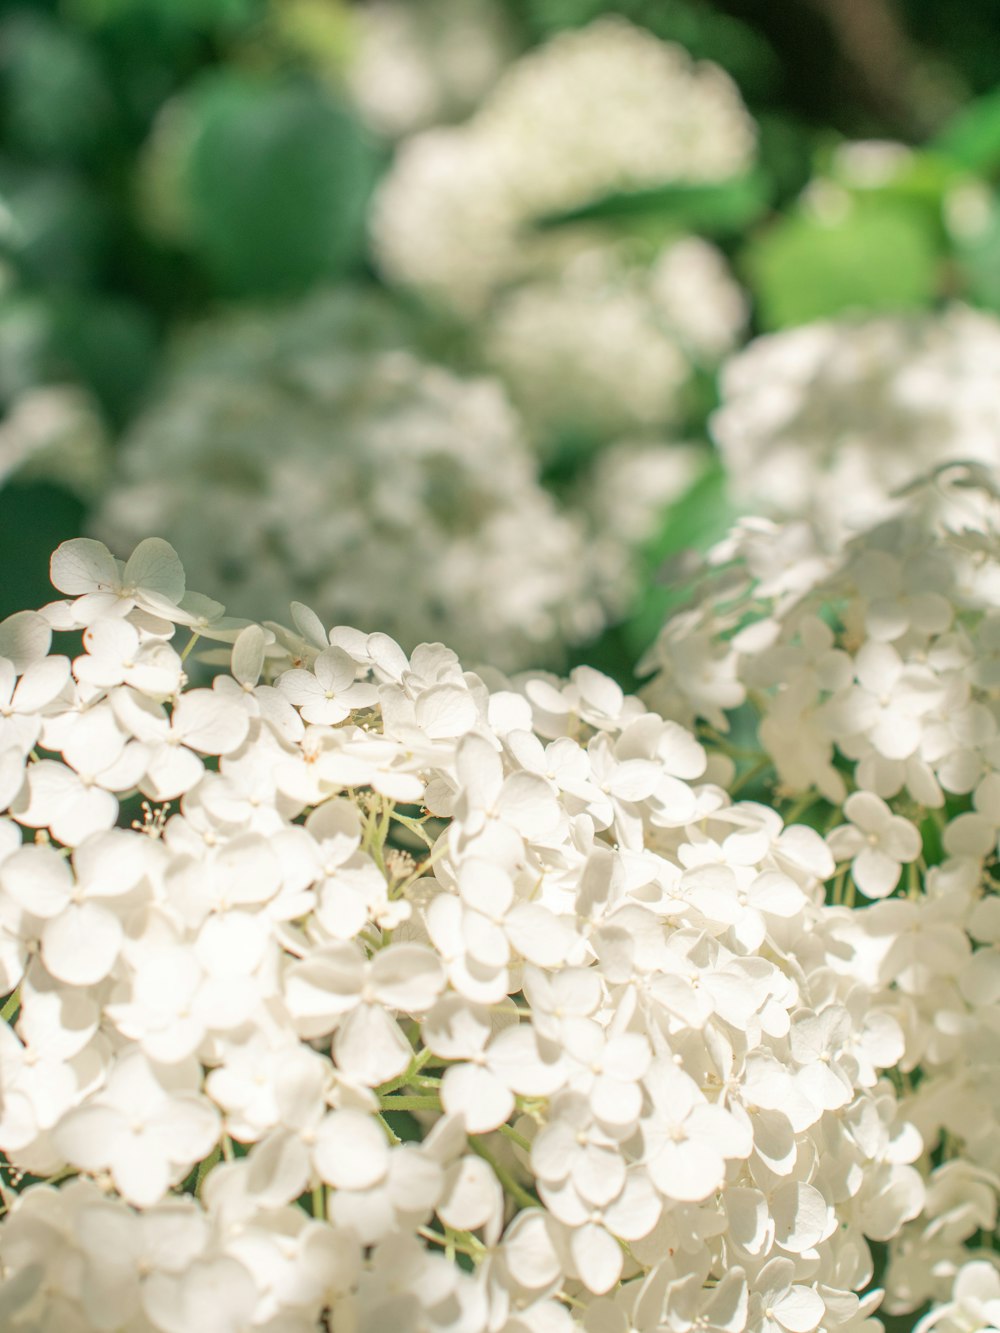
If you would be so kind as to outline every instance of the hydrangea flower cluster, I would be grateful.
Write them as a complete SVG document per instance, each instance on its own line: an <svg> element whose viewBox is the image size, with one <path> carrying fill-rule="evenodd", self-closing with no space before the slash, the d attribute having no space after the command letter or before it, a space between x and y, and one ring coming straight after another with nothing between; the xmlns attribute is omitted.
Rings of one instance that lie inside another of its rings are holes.
<svg viewBox="0 0 1000 1333"><path fill-rule="evenodd" d="M6 1330L161 1332L404 1328L442 1333L595 1333L664 1328L776 1333L863 1329L877 1303L868 1238L886 1242L922 1213L921 1141L885 1075L913 1040L896 996L871 991L847 944L862 931L849 909L823 900L835 855L816 831L723 792L721 767L692 735L587 667L570 676L471 674L439 643L406 653L387 635L325 625L303 604L293 606L294 629L232 622L218 604L190 592L174 549L153 537L122 562L89 538L64 543L51 562L60 600L0 623L0 991L0 1149L8 1166L0 1233L0 1314ZM191 645L202 637L223 669L207 687L188 681ZM989 1284L971 1275L956 1300L989 1299Z"/></svg>
<svg viewBox="0 0 1000 1333"><path fill-rule="evenodd" d="M382 134L396 137L469 114L500 75L512 53L512 40L501 8L492 0L378 0L350 12L355 33L353 54L346 71L349 90L356 105L370 125Z"/></svg>
<svg viewBox="0 0 1000 1333"><path fill-rule="evenodd" d="M736 498L751 511L782 518L809 518L835 542L851 527L867 526L892 512L892 492L947 459L972 460L994 467L1000 463L1000 411L995 388L1000 369L1000 321L991 314L956 305L941 313L823 321L758 338L724 365L721 381L722 404L710 423Z"/></svg>
<svg viewBox="0 0 1000 1333"><path fill-rule="evenodd" d="M996 1327L999 1261L993 1245L1000 1194L1000 1046L997 1041L997 1003L1000 998L1000 899L997 894L1000 777L997 648L1000 638L1000 494L995 473L971 464L944 464L930 480L914 487L898 514L827 553L808 524L745 520L709 555L692 604L668 621L644 665L657 671L649 701L685 724L699 717L723 746L732 715L746 734L747 710L756 715L756 744L737 755L747 767L739 782L762 782L770 772L779 805L823 830L836 867L833 901L866 904L841 918L839 972L851 975L879 1014L892 1016L905 1038L894 1077L902 1116L924 1143L915 1164L925 1180L926 1204L891 1243L885 1309L896 1314L933 1306L917 1327L969 1331Z"/></svg>
<svg viewBox="0 0 1000 1333"><path fill-rule="evenodd" d="M406 139L375 200L373 234L379 263L388 279L416 288L436 302L468 315L480 314L497 288L532 271L550 243L530 235L539 219L576 209L613 193L678 182L717 182L739 174L751 164L756 130L735 86L722 69L708 62L694 64L686 52L615 16L605 16L583 29L565 32L515 61L469 122L457 127L436 127Z"/></svg>
<svg viewBox="0 0 1000 1333"><path fill-rule="evenodd" d="M719 249L692 235L668 242L649 259L629 255L627 246L596 237L577 236L563 246L564 256L496 298L483 334L484 359L503 379L534 433L568 431L614 438L628 432L669 432L683 411L685 390L695 368L713 369L742 335L748 312L746 297L732 277Z"/></svg>
<svg viewBox="0 0 1000 1333"><path fill-rule="evenodd" d="M241 616L282 616L293 597L307 597L323 616L389 631L411 647L424 638L443 637L469 656L504 668L548 660L562 644L587 638L602 626L601 575L587 549L584 518L561 511L537 480L537 466L516 413L496 380L462 378L420 357L402 320L373 297L346 292L315 298L282 314L246 315L207 327L194 338L159 399L135 422L120 449L118 475L91 524L96 535L115 546L128 547L150 531L162 532L184 552L191 576Z"/></svg>

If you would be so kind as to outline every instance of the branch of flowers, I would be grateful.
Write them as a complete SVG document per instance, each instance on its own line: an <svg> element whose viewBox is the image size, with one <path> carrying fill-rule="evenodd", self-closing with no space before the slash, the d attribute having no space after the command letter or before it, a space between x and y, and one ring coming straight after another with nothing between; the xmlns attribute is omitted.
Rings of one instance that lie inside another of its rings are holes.
<svg viewBox="0 0 1000 1333"><path fill-rule="evenodd" d="M513 1176L508 1170L497 1162L493 1156L475 1136L468 1136L468 1142L473 1151L488 1163L505 1192L514 1199L524 1208L539 1208L538 1200L529 1193Z"/></svg>
<svg viewBox="0 0 1000 1333"><path fill-rule="evenodd" d="M0 1017L3 1021L10 1022L13 1016L17 1011L20 1005L20 987L16 987L7 999L0 1011Z"/></svg>

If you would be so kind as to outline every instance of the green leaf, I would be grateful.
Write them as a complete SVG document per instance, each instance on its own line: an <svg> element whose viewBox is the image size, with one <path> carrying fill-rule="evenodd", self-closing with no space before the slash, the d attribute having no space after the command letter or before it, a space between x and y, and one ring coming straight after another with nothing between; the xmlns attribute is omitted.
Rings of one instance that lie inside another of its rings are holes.
<svg viewBox="0 0 1000 1333"><path fill-rule="evenodd" d="M81 534L84 514L83 504L60 487L44 483L12 483L0 488L0 559L4 562L5 576L0 585L0 620L18 610L40 606L52 600L54 595L49 576L49 561L52 550L63 541Z"/></svg>
<svg viewBox="0 0 1000 1333"><path fill-rule="evenodd" d="M683 582L677 582L664 568L672 557L687 551L703 552L725 535L738 513L728 497L725 471L717 458L713 458L701 475L683 496L667 509L659 531L644 553L645 575L643 589L630 617L622 628L622 634L634 660L654 641L669 612L682 604L686 590Z"/></svg>
<svg viewBox="0 0 1000 1333"><path fill-rule="evenodd" d="M181 178L190 245L222 290L237 295L282 295L302 291L315 282L340 276L361 254L364 235L364 212L375 172L374 151L353 115L317 87L304 83L282 84L229 73L220 75L198 90L193 106L195 130Z"/></svg>
<svg viewBox="0 0 1000 1333"><path fill-rule="evenodd" d="M5 104L5 130L8 144L23 154L44 160L74 161L94 145L113 112L97 54L79 34L43 15L23 11L12 14L0 27L0 84Z"/></svg>
<svg viewBox="0 0 1000 1333"><path fill-rule="evenodd" d="M542 219L538 225L546 228L586 221L654 219L670 223L678 228L718 236L738 233L764 213L771 197L771 184L763 173L756 171L723 183L710 185L688 185L678 184L612 195L571 211Z"/></svg>
<svg viewBox="0 0 1000 1333"><path fill-rule="evenodd" d="M939 254L934 229L922 212L886 202L872 201L865 207L854 207L841 221L827 222L801 215L781 219L752 242L744 254L744 265L756 302L759 321L765 328L776 329L853 311L891 311L924 307L933 300L937 290Z"/></svg>
<svg viewBox="0 0 1000 1333"><path fill-rule="evenodd" d="M928 146L964 168L987 175L1000 168L1000 90L996 90L976 100L959 112L931 142Z"/></svg>
<svg viewBox="0 0 1000 1333"><path fill-rule="evenodd" d="M995 199L993 207L983 227L968 236L960 236L954 240L955 264L961 279L961 286L976 303L994 311L1000 312L1000 207Z"/></svg>
<svg viewBox="0 0 1000 1333"><path fill-rule="evenodd" d="M155 327L149 313L136 303L120 298L88 294L82 298L72 298L56 305L53 312L52 352L54 357L92 390L113 425L121 427L129 420L154 372L157 347Z"/></svg>

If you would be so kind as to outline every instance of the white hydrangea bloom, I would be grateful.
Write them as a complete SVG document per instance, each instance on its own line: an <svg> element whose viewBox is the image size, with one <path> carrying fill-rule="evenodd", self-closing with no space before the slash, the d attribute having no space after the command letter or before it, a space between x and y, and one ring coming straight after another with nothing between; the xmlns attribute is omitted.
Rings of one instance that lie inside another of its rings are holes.
<svg viewBox="0 0 1000 1333"><path fill-rule="evenodd" d="M909 1015L879 993L880 917L850 963L851 914L822 900L833 859L821 836L751 802L733 802L706 778L705 748L594 670L483 680L438 643L406 654L390 637L324 624L298 603L294 629L238 626L196 604L173 550L156 538L123 561L84 538L60 547L52 571L65 599L0 625L8 675L28 679L15 732L0 824L0 939L6 997L0 1033L0 1147L10 1170L50 1179L6 1192L0 1227L0 1311L5 1329L183 1333L200 1325L233 1333L386 1326L446 1333L704 1326L732 1333L802 1333L847 1325L873 1308L867 1238L890 1240L924 1208L920 1138L881 1071L907 1047ZM130 672L133 654L170 644L174 626L231 640L228 667L209 688L189 688L184 673ZM71 823L36 774L59 772L89 793L95 758L79 741L79 724L105 710L131 760L102 768L97 803L76 796ZM992 992L992 973L945 949L939 965L980 1005ZM49 623L82 640L70 670L50 649ZM989 914L975 925L984 942L1000 936ZM111 641L106 628L126 625L135 637Z"/></svg>
<svg viewBox="0 0 1000 1333"><path fill-rule="evenodd" d="M50 385L28 388L14 399L0 423L0 484L15 476L20 480L51 479L89 501L99 494L106 480L110 462L110 450L105 428L95 405L83 391L71 385Z"/></svg>
<svg viewBox="0 0 1000 1333"><path fill-rule="evenodd" d="M467 655L507 667L550 660L566 642L588 638L606 618L594 586L582 521L560 511L540 484L517 417L496 381L461 379L400 349L400 330L374 300L345 295L318 298L282 317L238 318L201 334L157 403L134 425L122 448L118 478L94 520L96 532L114 543L128 543L155 529L185 549L191 575L236 612L257 618L283 615L290 601L301 597L329 619L386 629L411 646L424 636L446 638Z"/></svg>
<svg viewBox="0 0 1000 1333"><path fill-rule="evenodd" d="M1000 754L994 649L1000 549L1000 497L994 472L973 462L943 465L899 500L897 515L823 553L823 543L798 525L745 520L708 557L694 586L694 604L668 623L645 664L658 672L648 699L687 723L698 716L725 731L731 710L748 707L758 715L757 763L742 753L751 778L771 783L781 805L810 810L837 864L826 928L841 942L828 959L841 981L852 975L859 987L840 1015L832 1002L815 1019L794 1017L788 1047L795 1073L754 1056L753 1101L767 1110L780 1106L801 1126L821 1107L845 1106L854 1079L875 1088L879 1069L894 1066L900 1104L885 1103L892 1167L880 1166L851 1207L864 1233L892 1240L884 1281L889 1314L908 1314L932 1303L916 1328L985 1329L995 1324L996 1269L979 1261L978 1237L995 1230L1000 1188L997 1015L1000 998L1000 930L995 867L1000 835ZM694 685L684 670L693 660L705 663ZM844 1112L853 1139L870 1131ZM872 902L852 911L856 890ZM757 1086L765 1073L774 1086Z"/></svg>
<svg viewBox="0 0 1000 1333"><path fill-rule="evenodd" d="M509 386L513 396L531 426L608 434L669 427L682 412L682 393L696 364L712 365L734 346L746 320L746 302L717 249L697 238L689 237L666 244L649 265L630 262L627 250L606 242L580 240L564 262L555 262L497 299L487 320L483 339L485 356Z"/></svg>
<svg viewBox="0 0 1000 1333"><path fill-rule="evenodd" d="M351 13L355 28L354 46L346 72L349 92L365 119L378 131L395 138L468 113L496 81L513 51L501 10L490 0L411 0L377 0Z"/></svg>
<svg viewBox="0 0 1000 1333"><path fill-rule="evenodd" d="M711 420L711 431L721 451L735 496L744 504L776 517L813 518L833 539L886 517L893 509L892 493L929 469L949 459L977 461L995 467L1000 459L1000 417L994 388L1000 369L1000 322L991 314L956 305L942 313L824 321L759 338L725 364L721 379L722 404Z"/></svg>
<svg viewBox="0 0 1000 1333"><path fill-rule="evenodd" d="M524 271L533 247L524 242L527 225L547 215L568 211L610 194L675 182L715 182L742 173L752 161L756 131L733 83L717 65L693 63L687 53L616 16L605 16L583 29L564 32L514 63L471 120L458 129L431 129L404 142L376 200L372 230L379 261L386 275L465 313L477 312L497 286Z"/></svg>

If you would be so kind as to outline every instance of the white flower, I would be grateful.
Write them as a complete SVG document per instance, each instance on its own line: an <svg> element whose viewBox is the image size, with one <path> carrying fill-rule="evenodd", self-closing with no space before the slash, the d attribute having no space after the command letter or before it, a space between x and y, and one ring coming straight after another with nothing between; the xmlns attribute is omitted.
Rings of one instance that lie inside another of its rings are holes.
<svg viewBox="0 0 1000 1333"><path fill-rule="evenodd" d="M844 804L844 813L851 822L836 829L827 837L828 845L838 861L850 860L852 876L860 889L869 898L883 898L892 893L899 881L902 864L911 863L921 854L920 832L909 821L893 813L881 798L869 792L859 791L849 796Z"/></svg>
<svg viewBox="0 0 1000 1333"><path fill-rule="evenodd" d="M136 1051L119 1060L101 1092L63 1117L54 1135L59 1148L73 1165L88 1171L109 1170L116 1187L124 1198L139 1206L148 1206L162 1199L171 1184L180 1180L194 1164L207 1156L219 1137L219 1118L213 1107L195 1091L191 1068L183 1065L155 1068Z"/></svg>

